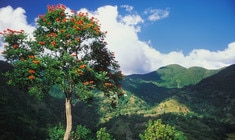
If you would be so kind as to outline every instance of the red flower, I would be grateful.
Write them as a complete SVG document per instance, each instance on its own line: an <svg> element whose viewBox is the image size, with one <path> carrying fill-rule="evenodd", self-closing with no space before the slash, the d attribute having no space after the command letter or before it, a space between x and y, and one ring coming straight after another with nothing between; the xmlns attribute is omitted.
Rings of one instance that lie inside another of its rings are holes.
<svg viewBox="0 0 235 140"><path fill-rule="evenodd" d="M82 68L86 68L86 65L84 63L82 66L81 64L79 68L84 69Z"/></svg>
<svg viewBox="0 0 235 140"><path fill-rule="evenodd" d="M33 60L32 62L35 64L40 64L40 61L38 60Z"/></svg>
<svg viewBox="0 0 235 140"><path fill-rule="evenodd" d="M36 57L32 55L28 56L28 58L35 59Z"/></svg>
<svg viewBox="0 0 235 140"><path fill-rule="evenodd" d="M80 41L80 38L76 37L75 39L76 41Z"/></svg>
<svg viewBox="0 0 235 140"><path fill-rule="evenodd" d="M66 18L65 17L62 21L63 23L66 22Z"/></svg>
<svg viewBox="0 0 235 140"><path fill-rule="evenodd" d="M58 18L56 18L57 23L59 21L61 20Z"/></svg>
<svg viewBox="0 0 235 140"><path fill-rule="evenodd" d="M13 48L17 49L19 47L17 46L19 45L15 44L14 43Z"/></svg>
<svg viewBox="0 0 235 140"><path fill-rule="evenodd" d="M35 76L31 75L27 77L32 80L35 79Z"/></svg>
<svg viewBox="0 0 235 140"><path fill-rule="evenodd" d="M41 45L45 45L45 42L40 41L39 44Z"/></svg>
<svg viewBox="0 0 235 140"><path fill-rule="evenodd" d="M62 4L61 3L61 8L64 9L66 9L66 6Z"/></svg>
<svg viewBox="0 0 235 140"><path fill-rule="evenodd" d="M56 43L55 41L52 41L51 44L53 47L57 44Z"/></svg>
<svg viewBox="0 0 235 140"><path fill-rule="evenodd" d="M62 33L65 31L62 29L60 30L58 31Z"/></svg>
<svg viewBox="0 0 235 140"><path fill-rule="evenodd" d="M74 25L73 27L75 30L79 30L80 28L79 27Z"/></svg>
<svg viewBox="0 0 235 140"><path fill-rule="evenodd" d="M88 82L83 82L84 85L88 85L90 83Z"/></svg>
<svg viewBox="0 0 235 140"><path fill-rule="evenodd" d="M35 72L35 71L31 69L28 71L30 74L34 74Z"/></svg>

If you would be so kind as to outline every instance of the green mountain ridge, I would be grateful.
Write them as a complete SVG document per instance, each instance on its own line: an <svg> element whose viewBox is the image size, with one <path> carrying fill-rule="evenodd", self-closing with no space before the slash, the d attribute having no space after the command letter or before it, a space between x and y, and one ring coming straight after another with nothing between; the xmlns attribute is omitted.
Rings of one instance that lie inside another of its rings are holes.
<svg viewBox="0 0 235 140"><path fill-rule="evenodd" d="M128 91L127 94L132 100L132 106L130 102L121 107L120 112L123 111L122 115L129 114L122 123L130 126L127 130L132 128L139 129L143 129L141 126L145 121L147 119L155 119L160 118L166 123L175 125L179 130L183 131L190 140L205 139L217 140L228 139L234 139L235 133L235 106L234 108L235 99L234 95L235 91L233 86L235 78L235 69L234 65L217 70L209 70L198 67L194 67L187 69L178 65L170 65L161 68L156 71L146 74L130 75L125 77L123 84L124 89ZM125 111L125 107L135 108L135 112L129 113L131 111ZM176 80L182 81L181 86L175 84ZM136 133L134 132L135 138L138 138ZM141 106L144 102L145 106ZM135 122L136 125L131 124Z"/></svg>
<svg viewBox="0 0 235 140"><path fill-rule="evenodd" d="M146 122L150 119L154 120L158 119L162 119L163 123L176 127L176 129L182 131L189 140L231 140L235 138L235 90L234 86L235 78L235 65L216 70L209 70L199 67L185 68L178 65L169 65L147 74L129 75L124 78L123 83L123 87L127 94L120 99L118 107L114 109L110 106L107 98L103 98L103 93L96 93L93 102L89 104L78 102L73 102L73 118L74 124L81 124L86 126L95 133L100 127L106 127L109 133L119 140L139 140L138 135L144 131ZM0 131L0 139L25 139L25 135L29 139L44 139L48 138L48 129L60 123L64 126L64 99L60 99L47 95L40 101L33 97L26 94L13 87L10 87L6 84L7 80L0 74L0 125L2 129ZM12 69L12 66L0 60L0 73L7 71ZM58 90L54 89L51 94L56 94Z"/></svg>
<svg viewBox="0 0 235 140"><path fill-rule="evenodd" d="M137 80L141 81L142 82L151 82L155 84L160 87L171 88L181 88L188 85L194 85L200 81L201 80L214 74L218 72L220 70L208 70L204 68L200 67L192 67L188 68L188 69L176 64L171 64L173 65L169 65L162 67L155 71L145 74L135 74L127 76L126 77L124 81Z"/></svg>

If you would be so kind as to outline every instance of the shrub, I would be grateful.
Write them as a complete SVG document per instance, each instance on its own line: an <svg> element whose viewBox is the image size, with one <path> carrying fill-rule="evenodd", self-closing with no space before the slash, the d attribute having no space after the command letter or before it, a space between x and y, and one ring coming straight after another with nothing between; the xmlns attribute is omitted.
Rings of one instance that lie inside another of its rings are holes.
<svg viewBox="0 0 235 140"><path fill-rule="evenodd" d="M146 131L145 129L144 134L140 134L139 136L141 140L186 140L186 138L183 133L183 132L176 130L175 127L173 127L167 124L162 124L162 123L161 119L159 119L154 121L150 120L149 120L146 126L147 126Z"/></svg>
<svg viewBox="0 0 235 140"><path fill-rule="evenodd" d="M97 140L112 140L112 136L107 132L106 133L106 128L100 128L100 130L96 132L96 134Z"/></svg>
<svg viewBox="0 0 235 140"><path fill-rule="evenodd" d="M80 140L88 140L89 138L89 134L91 134L91 130L87 128L86 127L81 125L77 125L76 131L74 132L73 130L71 133L71 137L72 135L73 139Z"/></svg>
<svg viewBox="0 0 235 140"><path fill-rule="evenodd" d="M59 124L59 125L54 126L56 127L49 128L49 140L63 140L64 132L65 134L65 128L61 125L63 124Z"/></svg>

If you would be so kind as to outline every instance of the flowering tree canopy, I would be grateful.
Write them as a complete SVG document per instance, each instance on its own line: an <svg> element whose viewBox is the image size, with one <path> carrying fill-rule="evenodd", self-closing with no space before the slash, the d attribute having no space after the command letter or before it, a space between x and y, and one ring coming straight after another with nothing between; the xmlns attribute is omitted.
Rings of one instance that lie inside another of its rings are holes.
<svg viewBox="0 0 235 140"><path fill-rule="evenodd" d="M2 34L4 39L5 45L4 52L2 52L6 60L12 63L15 67L14 72L9 75L10 79L9 83L17 86L28 91L33 94L38 94L41 96L53 85L58 85L66 96L66 97L73 92L80 96L81 90L88 91L91 89L99 89L103 91L107 94L111 94L111 91L121 95L122 93L120 86L120 81L122 77L121 71L119 71L119 66L115 60L114 53L109 51L106 47L107 44L104 40L106 32L101 32L97 20L93 17L89 18L87 13L75 13L70 15L66 14L64 5L58 5L56 6L48 6L48 12L44 15L39 15L37 22L37 28L34 32L34 40L28 40L27 35L23 30L19 31L15 31L10 29L5 30ZM71 92L71 87L75 91Z"/></svg>
<svg viewBox="0 0 235 140"><path fill-rule="evenodd" d="M106 46L108 44L104 41L106 32L102 32L97 19L93 17L89 17L87 13L76 13L74 10L70 15L64 5L58 5L56 6L48 6L48 10L45 15L39 15L37 22L37 27L33 34L34 38L30 40L28 36L23 30L19 31L16 31L9 29L4 30L1 34L5 43L3 55L7 61L13 64L14 70L6 74L9 79L9 84L16 86L30 93L41 97L45 94L55 85L59 87L64 94L66 99L70 102L73 93L78 99L83 100L89 99L93 95L91 91L94 90L99 90L104 91L105 95L115 100L116 99L123 94L120 83L122 76L118 63L115 60L114 53L109 51ZM113 102L114 106L116 103L114 100Z"/></svg>

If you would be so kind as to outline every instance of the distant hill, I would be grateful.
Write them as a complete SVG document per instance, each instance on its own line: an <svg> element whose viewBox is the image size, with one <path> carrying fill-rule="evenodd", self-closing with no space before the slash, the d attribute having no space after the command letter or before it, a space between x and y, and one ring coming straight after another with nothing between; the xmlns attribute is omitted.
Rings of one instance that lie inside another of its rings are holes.
<svg viewBox="0 0 235 140"><path fill-rule="evenodd" d="M212 75L218 72L220 70L208 70L204 68L200 67L192 67L187 69L181 66L176 64L172 64L164 67L162 67L155 71L147 74L137 74L126 76L125 80L123 80L127 82L134 81L138 81L142 83L148 83L150 82L160 87L171 88L181 88L188 85L194 85L203 79Z"/></svg>
<svg viewBox="0 0 235 140"><path fill-rule="evenodd" d="M130 75L125 77L122 83L123 88L128 91L135 94L135 95L144 100L149 104L154 104L159 103L164 100L171 96L174 90L177 89L182 88L185 86L194 85L201 81L203 79L217 73L220 70L208 70L204 68L198 67L192 67L187 69L181 66L176 64L172 64L164 67L162 67L155 71L145 74L136 74Z"/></svg>

